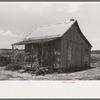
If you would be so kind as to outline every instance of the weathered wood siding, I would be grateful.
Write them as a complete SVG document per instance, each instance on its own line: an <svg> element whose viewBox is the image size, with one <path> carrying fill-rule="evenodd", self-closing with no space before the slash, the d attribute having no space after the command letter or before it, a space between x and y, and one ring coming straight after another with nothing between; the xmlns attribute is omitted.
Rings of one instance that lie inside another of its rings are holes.
<svg viewBox="0 0 100 100"><path fill-rule="evenodd" d="M31 44L26 44L25 47L25 60L27 63L28 64L32 63L31 62Z"/></svg>
<svg viewBox="0 0 100 100"><path fill-rule="evenodd" d="M45 43L44 50L43 63L44 66L48 66L59 67L61 66L61 46L60 48L61 44L60 39L57 39L51 42Z"/></svg>
<svg viewBox="0 0 100 100"><path fill-rule="evenodd" d="M66 68L75 67L81 67L90 66L90 53L91 49L90 45L89 45L81 34L80 34L81 32L79 28L77 23L76 23L67 31L68 32L64 34L61 39L61 66Z"/></svg>
<svg viewBox="0 0 100 100"><path fill-rule="evenodd" d="M30 44L25 45L26 58L30 58L31 61L31 57L32 55L33 57L33 64L36 63L37 65L41 65L39 63L42 59L42 66L44 66L45 68L45 66L60 67L61 65L61 46L60 48L61 44L60 39L56 39L56 40L49 42L43 43L42 46L43 44L43 48L41 48L41 43L39 44L33 44L32 43L33 47L33 52L31 56L31 45L31 44ZM39 49L40 49L43 55L39 55Z"/></svg>
<svg viewBox="0 0 100 100"><path fill-rule="evenodd" d="M40 57L39 52L41 48L41 45L40 44L27 44L25 46L25 51L26 57L25 55L26 59L26 62L30 64L32 63L35 67L36 66L40 66L40 65L41 59L40 61L41 56L40 58L39 55ZM32 46L32 45L33 45L33 49ZM31 61L32 59L32 62Z"/></svg>

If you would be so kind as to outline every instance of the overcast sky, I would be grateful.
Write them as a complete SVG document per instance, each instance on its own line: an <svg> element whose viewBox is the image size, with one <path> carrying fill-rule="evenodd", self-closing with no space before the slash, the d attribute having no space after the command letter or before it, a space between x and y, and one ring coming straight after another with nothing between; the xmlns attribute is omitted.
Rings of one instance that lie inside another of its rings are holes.
<svg viewBox="0 0 100 100"><path fill-rule="evenodd" d="M36 26L48 24L59 23L67 21L72 18L76 19L78 22L81 29L81 30L86 37L92 45L93 47L93 49L100 49L100 10L100 3L87 3L79 2L81 3L75 2L77 3L67 2L30 2L32 3L25 2L27 3L22 2L16 3L18 2L12 3L6 3L0 2L0 48L11 48L11 44L21 40L22 39L30 33L30 32L34 30Z"/></svg>

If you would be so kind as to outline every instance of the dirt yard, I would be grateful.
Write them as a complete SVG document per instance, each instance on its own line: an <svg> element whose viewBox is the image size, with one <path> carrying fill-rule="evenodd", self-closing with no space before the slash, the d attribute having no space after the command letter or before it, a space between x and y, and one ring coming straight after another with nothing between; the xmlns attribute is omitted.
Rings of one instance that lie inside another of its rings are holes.
<svg viewBox="0 0 100 100"><path fill-rule="evenodd" d="M76 72L66 73L56 74L58 73L43 75L45 76L35 76L29 73L25 72L26 73L21 73L18 71L8 71L3 69L6 67L0 67L0 80L100 80L100 64L92 64L92 68L85 70Z"/></svg>

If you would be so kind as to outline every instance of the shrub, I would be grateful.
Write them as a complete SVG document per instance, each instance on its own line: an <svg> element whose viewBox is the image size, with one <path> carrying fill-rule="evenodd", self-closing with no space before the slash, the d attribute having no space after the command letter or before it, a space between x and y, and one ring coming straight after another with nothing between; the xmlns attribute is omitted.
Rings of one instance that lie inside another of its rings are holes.
<svg viewBox="0 0 100 100"><path fill-rule="evenodd" d="M10 63L11 61L11 57L9 56L10 57L5 56L4 58L4 56L0 56L0 66L4 66Z"/></svg>
<svg viewBox="0 0 100 100"><path fill-rule="evenodd" d="M25 54L21 52L17 52L13 54L15 55L12 57L12 62L15 64L21 65L25 63Z"/></svg>
<svg viewBox="0 0 100 100"><path fill-rule="evenodd" d="M18 51L13 53L15 54L13 56L12 54L11 61L8 65L7 65L5 69L8 70L13 70L11 71L22 69L22 65L25 64L25 59L24 61L25 57L25 54L22 52Z"/></svg>

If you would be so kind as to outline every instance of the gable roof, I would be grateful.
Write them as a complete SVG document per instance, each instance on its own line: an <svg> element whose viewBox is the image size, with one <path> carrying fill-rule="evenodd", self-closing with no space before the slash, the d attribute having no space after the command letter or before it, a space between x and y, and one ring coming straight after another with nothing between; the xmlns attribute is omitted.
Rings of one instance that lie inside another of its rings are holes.
<svg viewBox="0 0 100 100"><path fill-rule="evenodd" d="M47 42L52 41L63 36L72 26L74 23L77 23L78 26L78 24L76 20L72 19L70 19L70 21L62 23L55 24L47 25L40 26L38 27L25 38L23 38L25 39L17 43L11 44L14 45L21 45L30 43L34 43ZM81 34L90 46L92 47L92 46L82 33L81 31ZM80 30L79 26L78 27Z"/></svg>
<svg viewBox="0 0 100 100"><path fill-rule="evenodd" d="M77 26L80 31L80 34L84 39L90 46L91 48L92 46L85 36L84 35L81 30L78 24L78 22L76 22Z"/></svg>

